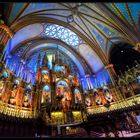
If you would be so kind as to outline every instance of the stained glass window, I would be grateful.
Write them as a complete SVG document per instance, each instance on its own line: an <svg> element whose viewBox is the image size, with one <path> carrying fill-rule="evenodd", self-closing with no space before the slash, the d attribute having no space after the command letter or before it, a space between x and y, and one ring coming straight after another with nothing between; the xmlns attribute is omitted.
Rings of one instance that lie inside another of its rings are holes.
<svg viewBox="0 0 140 140"><path fill-rule="evenodd" d="M44 31L43 36L46 35L50 37L59 39L63 41L69 45L75 48L76 49L78 49L79 44L83 41L73 32L67 28L65 28L65 27L54 24L44 24Z"/></svg>

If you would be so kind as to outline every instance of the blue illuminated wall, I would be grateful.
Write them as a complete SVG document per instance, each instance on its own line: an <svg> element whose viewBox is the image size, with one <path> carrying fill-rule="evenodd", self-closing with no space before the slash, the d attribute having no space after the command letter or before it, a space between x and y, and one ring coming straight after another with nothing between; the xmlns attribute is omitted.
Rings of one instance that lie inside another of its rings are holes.
<svg viewBox="0 0 140 140"><path fill-rule="evenodd" d="M83 91L84 89L89 90L90 89L103 87L105 85L109 85L107 84L111 83L111 81L109 73L104 69L103 70L99 72L94 75L89 75L89 76L87 79L86 76L81 78L81 81L80 79L82 86ZM90 80L87 80L88 79Z"/></svg>
<svg viewBox="0 0 140 140"><path fill-rule="evenodd" d="M97 87L95 88L102 87L104 85L108 85L108 83L111 83L110 75L109 75L108 71L103 69L103 70L95 74L96 75L91 78L92 79L93 87Z"/></svg>

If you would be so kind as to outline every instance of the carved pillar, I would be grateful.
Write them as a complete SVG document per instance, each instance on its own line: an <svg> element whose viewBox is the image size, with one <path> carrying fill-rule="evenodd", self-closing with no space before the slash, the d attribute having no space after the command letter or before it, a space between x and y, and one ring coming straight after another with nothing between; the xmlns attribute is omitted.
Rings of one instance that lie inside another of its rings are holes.
<svg viewBox="0 0 140 140"><path fill-rule="evenodd" d="M115 81L116 73L113 67L114 67L113 64L109 64L105 66L105 68L108 72L109 74L113 85L115 85Z"/></svg>
<svg viewBox="0 0 140 140"><path fill-rule="evenodd" d="M3 23L5 22L0 22L0 69L2 70L4 66L3 60L4 58L4 52L5 46L9 38L12 38L12 34L8 27Z"/></svg>
<svg viewBox="0 0 140 140"><path fill-rule="evenodd" d="M90 77L90 75L88 74L84 77L86 77L86 80L88 84L89 89L93 89L92 83Z"/></svg>
<svg viewBox="0 0 140 140"><path fill-rule="evenodd" d="M8 40L13 37L13 35L8 26L3 23L0 23L0 43L3 47L3 48L0 49L1 54L4 50L4 46L5 46Z"/></svg>
<svg viewBox="0 0 140 140"><path fill-rule="evenodd" d="M39 90L38 95L38 108L39 112L41 108L41 104L42 94L42 90Z"/></svg>
<svg viewBox="0 0 140 140"><path fill-rule="evenodd" d="M33 99L33 105L34 117L36 118L38 114L37 105L37 98L38 100L37 96L38 98L38 93L36 92L34 92Z"/></svg>
<svg viewBox="0 0 140 140"><path fill-rule="evenodd" d="M36 98L35 96L36 100L35 98L36 103L35 101L36 109L36 113L39 113L37 115L41 114L40 113L40 90L38 88L36 92Z"/></svg>
<svg viewBox="0 0 140 140"><path fill-rule="evenodd" d="M85 74L87 85L88 83L88 89L91 89L90 84L89 77L88 73L86 76Z"/></svg>

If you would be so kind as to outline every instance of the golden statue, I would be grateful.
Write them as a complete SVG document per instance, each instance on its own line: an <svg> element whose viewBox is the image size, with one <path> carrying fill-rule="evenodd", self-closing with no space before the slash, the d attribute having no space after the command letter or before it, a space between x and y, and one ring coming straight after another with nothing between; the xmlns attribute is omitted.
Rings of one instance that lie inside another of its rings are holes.
<svg viewBox="0 0 140 140"><path fill-rule="evenodd" d="M71 93L68 87L64 87L64 91L62 101L61 99L62 106L64 111L68 111L70 109L71 103L71 99L72 99L71 97Z"/></svg>
<svg viewBox="0 0 140 140"><path fill-rule="evenodd" d="M49 83L50 82L49 75L50 74L43 74L42 77L42 82L46 83L47 81Z"/></svg>
<svg viewBox="0 0 140 140"><path fill-rule="evenodd" d="M32 102L31 97L32 99L32 93L28 90L24 91L26 92L23 96L23 106L26 107L32 107Z"/></svg>
<svg viewBox="0 0 140 140"><path fill-rule="evenodd" d="M97 105L101 105L102 104L102 100L100 96L101 95L96 94L95 99L95 101Z"/></svg>
<svg viewBox="0 0 140 140"><path fill-rule="evenodd" d="M111 102L113 99L112 94L110 93L108 88L104 86L105 87L104 90L104 96L107 101L107 102Z"/></svg>
<svg viewBox="0 0 140 140"><path fill-rule="evenodd" d="M8 82L7 81L4 88L5 88L3 95L2 93L2 98L3 102L8 103L8 102L10 95L11 92L10 87L10 83Z"/></svg>
<svg viewBox="0 0 140 140"><path fill-rule="evenodd" d="M17 85L14 85L13 88L13 90L11 90L10 102L13 106L14 105L16 104L16 100L17 88L18 88Z"/></svg>

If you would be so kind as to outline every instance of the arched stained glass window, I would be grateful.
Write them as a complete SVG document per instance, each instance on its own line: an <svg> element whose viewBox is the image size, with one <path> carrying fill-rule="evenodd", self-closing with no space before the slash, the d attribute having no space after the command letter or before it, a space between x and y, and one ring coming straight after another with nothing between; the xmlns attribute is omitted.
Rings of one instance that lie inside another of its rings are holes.
<svg viewBox="0 0 140 140"><path fill-rule="evenodd" d="M44 31L43 36L46 35L50 37L51 37L55 38L60 39L65 42L69 45L75 48L76 49L78 49L79 44L83 41L73 32L67 28L65 28L65 27L54 24L44 24Z"/></svg>

